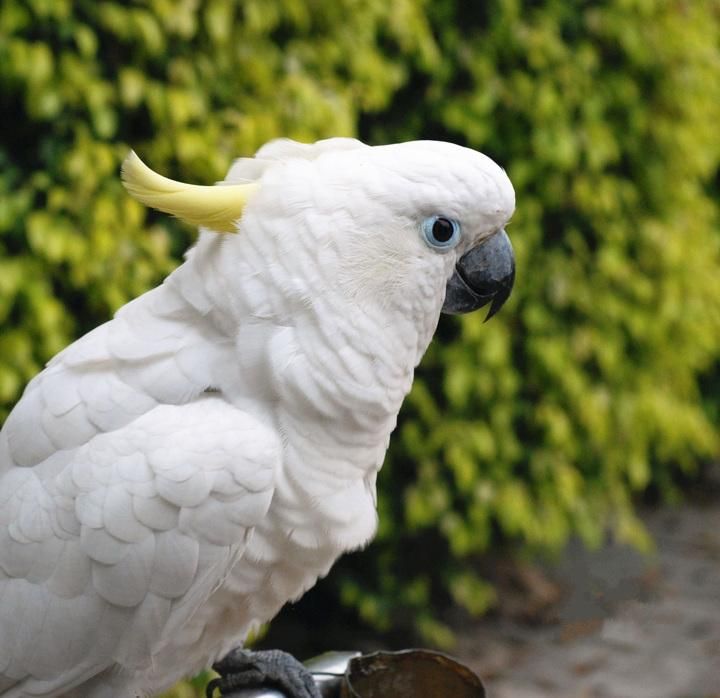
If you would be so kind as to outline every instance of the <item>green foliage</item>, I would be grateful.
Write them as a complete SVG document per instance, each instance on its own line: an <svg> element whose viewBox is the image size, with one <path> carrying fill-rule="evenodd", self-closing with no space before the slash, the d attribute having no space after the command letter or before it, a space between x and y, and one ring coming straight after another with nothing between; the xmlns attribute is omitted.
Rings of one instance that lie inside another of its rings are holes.
<svg viewBox="0 0 720 698"><path fill-rule="evenodd" d="M321 589L355 608L364 620L384 629L411 622L427 637L445 645L452 639L433 614L434 603L449 596L475 614L493 604L494 590L473 572L472 557L499 543L557 549L575 532L591 543L600 541L609 525L622 539L648 545L632 510L633 496L651 486L671 495L676 477L719 451L716 397L701 395L699 379L717 368L720 343L720 293L717 177L720 158L720 2L665 2L661 0L609 0L603 3L497 0L477 4L451 0L368 0L157 0L95 3L90 0L6 0L0 7L0 113L7 137L0 147L0 400L6 411L29 379L52 354L168 273L193 234L172 220L146 212L123 194L117 174L121 159L132 145L159 170L190 181L209 182L220 178L231 160L279 134L305 140L358 133L373 142L429 137L450 139L485 151L506 167L517 189L518 210L509 231L517 249L518 271L515 294L499 316L484 326L480 315L441 320L437 341L423 362L380 479L380 533L370 550L344 560Z"/></svg>
<svg viewBox="0 0 720 698"><path fill-rule="evenodd" d="M557 549L575 532L591 544L600 542L609 526L621 539L646 548L650 543L632 511L633 495L652 486L671 496L678 472L692 473L702 459L718 455L718 429L703 408L699 380L717 364L720 349L720 237L718 233L717 178L720 159L720 4L617 0L604 3L524 2L503 0L487 3L483 12L457 0L442 0L427 8L437 35L439 61L430 67L416 65L406 86L380 117L365 118L363 126L372 139L412 137L420 133L466 143L490 154L506 166L517 191L518 209L509 230L518 255L517 287L507 307L486 326L479 314L441 321L439 337L423 363L379 483L382 517L380 535L370 552L343 565L347 585L364 585L358 607L366 619L386 624L408 610L425 623L432 619L430 601L448 595L472 612L482 611L494 598L469 570L469 560L495 542L513 542L531 548ZM422 104L408 121L408 98L421 94ZM409 590L423 588L421 603Z"/></svg>

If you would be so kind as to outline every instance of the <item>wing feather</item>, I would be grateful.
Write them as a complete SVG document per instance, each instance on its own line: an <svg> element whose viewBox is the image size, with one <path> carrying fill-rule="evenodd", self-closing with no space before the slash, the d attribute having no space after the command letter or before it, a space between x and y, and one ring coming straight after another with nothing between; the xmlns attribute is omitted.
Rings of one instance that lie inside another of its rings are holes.
<svg viewBox="0 0 720 698"><path fill-rule="evenodd" d="M155 408L159 404L185 404L195 399L216 380L223 380L224 375L214 367L229 367L234 350L233 341L177 291L170 282L150 291L122 308L111 321L95 329L59 353L27 387L23 396L7 419L3 431L8 453L0 453L0 472L14 466L30 467L41 463L57 451L77 448L97 434L118 430Z"/></svg>
<svg viewBox="0 0 720 698"><path fill-rule="evenodd" d="M0 509L0 688L9 697L44 691L54 694L93 685L108 671L115 677L151 670L153 660L222 581L243 551L252 529L265 517L272 497L280 445L274 432L214 395L183 406L160 405L119 430L94 436L67 459L52 458L34 468L13 468L0 475L4 504ZM216 493L215 483L234 483L231 487Z"/></svg>
<svg viewBox="0 0 720 698"><path fill-rule="evenodd" d="M150 579L149 586L150 591L164 598L171 599L180 597L188 591L198 570L200 549L200 542L195 538L176 531L162 531L156 534L156 555Z"/></svg>

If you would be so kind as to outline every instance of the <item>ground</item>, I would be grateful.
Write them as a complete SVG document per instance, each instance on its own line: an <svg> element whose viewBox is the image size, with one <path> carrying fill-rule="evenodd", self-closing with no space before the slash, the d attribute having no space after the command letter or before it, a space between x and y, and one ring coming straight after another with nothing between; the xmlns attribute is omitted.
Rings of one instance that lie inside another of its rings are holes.
<svg viewBox="0 0 720 698"><path fill-rule="evenodd" d="M455 654L483 676L491 698L720 698L720 501L649 511L644 518L655 539L658 551L652 558L644 558L627 548L612 544L590 553L577 544L570 545L561 562L549 572L564 591L553 609L554 622L529 624L503 618L482 621L462 630Z"/></svg>

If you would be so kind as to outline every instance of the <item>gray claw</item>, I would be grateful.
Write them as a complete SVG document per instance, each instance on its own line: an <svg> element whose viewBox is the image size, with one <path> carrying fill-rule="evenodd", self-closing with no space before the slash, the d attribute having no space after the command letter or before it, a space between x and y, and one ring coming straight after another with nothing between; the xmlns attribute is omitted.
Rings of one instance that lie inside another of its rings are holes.
<svg viewBox="0 0 720 698"><path fill-rule="evenodd" d="M215 679L208 684L206 691L207 698L211 698L217 688L223 696L245 688L277 688L286 694L288 698L323 698L311 675L302 663L289 654L280 650L252 651L239 648L233 650L220 661L214 665L214 669L221 674L221 679Z"/></svg>

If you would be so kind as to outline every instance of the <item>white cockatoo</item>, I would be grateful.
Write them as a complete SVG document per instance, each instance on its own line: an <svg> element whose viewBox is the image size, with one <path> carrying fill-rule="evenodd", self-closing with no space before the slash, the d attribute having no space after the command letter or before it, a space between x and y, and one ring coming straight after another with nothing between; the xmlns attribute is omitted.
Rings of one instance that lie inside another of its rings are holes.
<svg viewBox="0 0 720 698"><path fill-rule="evenodd" d="M492 315L509 295L514 275L512 249L503 228L514 210L514 190L504 171L485 155L456 145L430 141L371 147L353 139L329 139L309 146L286 140L270 142L253 157L237 160L219 185L203 187L174 182L151 171L132 153L124 164L125 187L140 201L200 226L199 240L165 282L120 309L115 316L59 353L29 385L0 432L0 697L32 696L125 697L153 694L210 665L326 574L339 554L366 545L376 530L375 484L399 410L442 312L466 312L490 302Z"/></svg>

